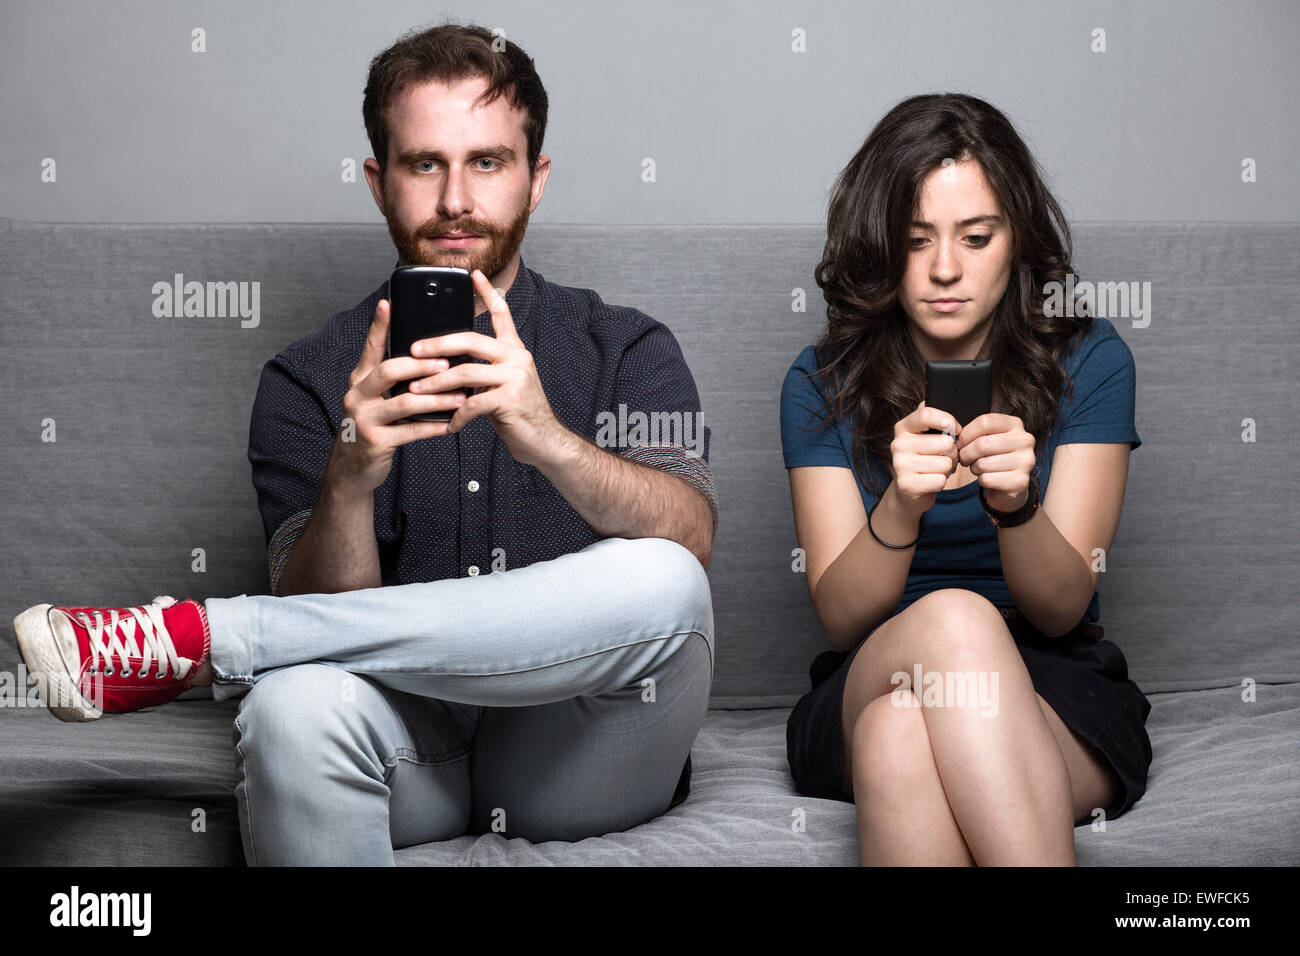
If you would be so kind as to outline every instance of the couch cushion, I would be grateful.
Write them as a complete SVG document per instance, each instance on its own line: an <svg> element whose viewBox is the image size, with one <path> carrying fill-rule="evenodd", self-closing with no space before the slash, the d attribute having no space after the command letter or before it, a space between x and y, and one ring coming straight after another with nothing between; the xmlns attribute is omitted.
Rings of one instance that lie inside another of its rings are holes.
<svg viewBox="0 0 1300 956"><path fill-rule="evenodd" d="M157 710L76 725L64 725L39 709L5 708L0 718L0 862L8 864L209 864L240 865L243 861L234 797L235 769L230 727L238 702L186 701ZM1294 742L1300 729L1300 685L1261 687L1257 703L1243 703L1238 692L1229 689L1155 694L1148 726L1155 756L1146 794L1131 810L1100 832L1083 825L1074 831L1080 865L1294 865L1300 862L1300 760ZM805 798L794 791L785 758L784 708L743 711L710 710L693 750L693 793L686 803L634 830L568 843L535 843L491 834L398 849L398 865L586 864L597 865L856 865L856 809L849 803ZM204 810L206 830L194 831L198 809Z"/></svg>

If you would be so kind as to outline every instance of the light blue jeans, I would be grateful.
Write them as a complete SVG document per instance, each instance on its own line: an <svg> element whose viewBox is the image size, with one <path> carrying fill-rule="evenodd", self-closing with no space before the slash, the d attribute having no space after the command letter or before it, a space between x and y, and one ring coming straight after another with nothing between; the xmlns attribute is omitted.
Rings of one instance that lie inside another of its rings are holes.
<svg viewBox="0 0 1300 956"><path fill-rule="evenodd" d="M235 788L246 860L251 865L392 865L394 848L489 831L533 841L573 840L634 827L667 810L707 709L713 664L713 613L707 575L689 550L665 538L607 539L553 560L478 576L330 594L214 598L204 602L210 624L215 698L244 694L233 728L239 779Z"/></svg>

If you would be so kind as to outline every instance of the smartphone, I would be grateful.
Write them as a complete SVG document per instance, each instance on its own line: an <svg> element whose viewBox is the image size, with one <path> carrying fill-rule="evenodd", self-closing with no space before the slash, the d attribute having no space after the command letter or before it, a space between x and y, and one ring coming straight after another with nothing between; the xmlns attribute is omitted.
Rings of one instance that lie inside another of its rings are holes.
<svg viewBox="0 0 1300 956"><path fill-rule="evenodd" d="M386 357L409 356L412 343L418 340L459 331L473 331L473 284L468 270L452 267L414 266L400 266L391 273L388 288L390 317ZM410 415L408 420L427 421L449 421L454 413L454 408ZM408 381L400 381L391 386L390 395L394 397L409 391ZM449 367L473 360L468 355L448 356Z"/></svg>
<svg viewBox="0 0 1300 956"><path fill-rule="evenodd" d="M927 361L925 379L925 405L949 413L963 428L974 419L991 411L992 389L992 359L964 360ZM927 430L926 434L943 434L941 430L932 428Z"/></svg>

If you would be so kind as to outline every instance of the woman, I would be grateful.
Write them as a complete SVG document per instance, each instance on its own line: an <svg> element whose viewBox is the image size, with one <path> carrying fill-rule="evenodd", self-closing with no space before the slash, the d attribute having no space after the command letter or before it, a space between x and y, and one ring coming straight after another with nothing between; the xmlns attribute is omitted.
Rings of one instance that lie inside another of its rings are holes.
<svg viewBox="0 0 1300 956"><path fill-rule="evenodd" d="M1143 794L1152 753L1144 724L1150 708L1117 646L1101 638L1097 583L1120 518L1130 450L1141 445L1134 423L1134 364L1111 322L1060 306L1052 285L1072 273L1070 230L1028 150L1005 116L977 97L947 94L905 99L883 118L836 182L828 214L828 239L816 275L827 305L827 330L793 364L782 387L782 436L799 544L806 557L807 585L820 622L835 646L812 663L813 688L796 705L787 724L788 759L800 793L856 803L861 861L869 865L1074 864L1073 826L1123 814ZM923 403L926 360L992 359L993 411L965 423ZM979 701L953 693L964 679Z"/></svg>

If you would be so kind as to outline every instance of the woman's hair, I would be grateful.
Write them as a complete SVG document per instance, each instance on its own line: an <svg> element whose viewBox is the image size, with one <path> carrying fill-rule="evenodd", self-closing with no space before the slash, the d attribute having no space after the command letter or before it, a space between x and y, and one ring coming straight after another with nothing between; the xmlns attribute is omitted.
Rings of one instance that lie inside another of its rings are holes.
<svg viewBox="0 0 1300 956"><path fill-rule="evenodd" d="M889 482L889 471L877 472L870 455L888 464L895 423L912 412L924 396L924 360L911 336L897 294L907 267L911 229L922 181L946 159L977 161L1009 221L1012 240L1011 274L980 356L993 359L993 411L1020 417L1040 453L1054 424L1063 381L1072 394L1073 386L1057 362L1074 335L1086 335L1092 322L1089 316L1044 316L1045 284L1072 275L1072 245L1068 225L1057 203L1044 184L1035 161L1007 118L987 102L965 94L932 94L907 98L885 114L835 183L828 212L827 241L815 274L827 307L827 328L815 346L819 374L828 398L828 415L844 419L852 432L852 457L865 486L880 496Z"/></svg>

